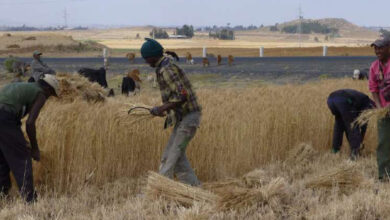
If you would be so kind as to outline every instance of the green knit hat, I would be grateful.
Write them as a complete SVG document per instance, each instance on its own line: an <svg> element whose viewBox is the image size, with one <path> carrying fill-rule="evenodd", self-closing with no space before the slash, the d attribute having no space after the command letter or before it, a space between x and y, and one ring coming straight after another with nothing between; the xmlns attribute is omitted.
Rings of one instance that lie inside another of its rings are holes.
<svg viewBox="0 0 390 220"><path fill-rule="evenodd" d="M153 57L159 57L163 55L164 48L163 48L161 44L156 41L156 40L148 38L145 38L146 42L145 41L141 48L141 54L144 59L146 58Z"/></svg>

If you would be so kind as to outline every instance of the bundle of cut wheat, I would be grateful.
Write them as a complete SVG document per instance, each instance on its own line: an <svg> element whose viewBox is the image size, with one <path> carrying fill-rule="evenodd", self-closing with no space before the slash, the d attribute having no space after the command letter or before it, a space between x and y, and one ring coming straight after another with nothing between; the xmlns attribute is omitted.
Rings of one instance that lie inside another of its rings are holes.
<svg viewBox="0 0 390 220"><path fill-rule="evenodd" d="M236 187L234 190L228 191L225 194L218 202L217 207L220 210L224 210L237 209L243 208L254 205L259 203L266 204L270 203L274 198L279 197L285 197L287 194L287 185L286 181L282 178L276 178L266 185L260 188L256 189L252 189Z"/></svg>
<svg viewBox="0 0 390 220"><path fill-rule="evenodd" d="M317 153L313 148L311 145L304 143L298 145L291 150L289 152L286 161L287 164L299 164L305 163L311 161L316 154Z"/></svg>
<svg viewBox="0 0 390 220"><path fill-rule="evenodd" d="M79 98L91 102L100 102L105 100L106 92L103 87L96 83L91 83L88 79L77 74L57 74L57 78L59 82L60 100L64 102L71 102Z"/></svg>
<svg viewBox="0 0 390 220"><path fill-rule="evenodd" d="M246 174L242 177L242 180L246 187L252 188L253 187L260 187L265 185L265 184L269 183L270 179L266 172L264 170L260 169L256 169Z"/></svg>
<svg viewBox="0 0 390 220"><path fill-rule="evenodd" d="M362 173L357 169L357 165L351 162L341 164L339 167L331 169L322 174L312 177L305 181L304 185L308 188L331 188L337 186L343 191L345 191L352 188L353 189L359 186L363 183L364 178Z"/></svg>
<svg viewBox="0 0 390 220"><path fill-rule="evenodd" d="M172 180L154 172L149 172L145 192L148 198L154 199L159 197L171 201L176 202L184 206L190 206L194 204L194 202L205 202L213 205L217 202L219 197L212 193L201 189L201 188L194 187Z"/></svg>
<svg viewBox="0 0 390 220"><path fill-rule="evenodd" d="M361 113L354 123L356 125L362 126L366 124L371 121L375 121L375 122L389 115L390 109L390 108L381 108L377 109L370 109L365 111Z"/></svg>

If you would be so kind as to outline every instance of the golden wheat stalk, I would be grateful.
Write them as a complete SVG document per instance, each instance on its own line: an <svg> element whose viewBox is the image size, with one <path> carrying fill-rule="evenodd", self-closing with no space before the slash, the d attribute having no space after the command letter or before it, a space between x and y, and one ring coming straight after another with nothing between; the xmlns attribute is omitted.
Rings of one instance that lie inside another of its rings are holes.
<svg viewBox="0 0 390 220"><path fill-rule="evenodd" d="M282 178L277 178L272 180L269 184L257 189L252 189L237 187L231 190L226 192L224 196L219 200L217 206L218 210L224 211L234 209L238 209L243 208L257 204L261 203L262 204L266 204L270 202L273 198L278 197L285 197L287 194L287 185L286 181Z"/></svg>
<svg viewBox="0 0 390 220"><path fill-rule="evenodd" d="M194 187L170 179L159 174L154 172L149 172L147 180L147 185L145 191L146 196L150 199L161 198L171 201L176 202L184 206L192 206L196 202L203 202L208 203L211 205L215 204L219 197L210 192L200 189L202 188Z"/></svg>

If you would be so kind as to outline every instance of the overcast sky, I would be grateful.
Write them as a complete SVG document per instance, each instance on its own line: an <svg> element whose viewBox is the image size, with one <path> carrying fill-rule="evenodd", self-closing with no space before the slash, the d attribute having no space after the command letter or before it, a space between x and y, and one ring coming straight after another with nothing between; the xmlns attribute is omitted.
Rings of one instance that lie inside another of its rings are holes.
<svg viewBox="0 0 390 220"><path fill-rule="evenodd" d="M268 25L298 18L298 9L301 4L304 18L325 18L329 17L344 18L356 24L366 26L390 26L389 12L390 8L390 0L0 0L0 25L19 25L23 24L37 26L60 25L64 24L64 8L68 13L68 22L70 26L83 25L122 25L137 26L141 25L176 26L186 24L198 26L225 25L229 22L233 25L262 25Z"/></svg>

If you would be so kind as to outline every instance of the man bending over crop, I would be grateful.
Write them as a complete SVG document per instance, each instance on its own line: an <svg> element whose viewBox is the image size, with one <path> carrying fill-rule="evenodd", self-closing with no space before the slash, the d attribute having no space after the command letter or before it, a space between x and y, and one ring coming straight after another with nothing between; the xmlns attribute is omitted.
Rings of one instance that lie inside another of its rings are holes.
<svg viewBox="0 0 390 220"><path fill-rule="evenodd" d="M163 55L164 51L163 47L155 40L147 38L141 49L141 55L150 66L156 69L156 77L161 92L163 105L155 107L151 110L151 114L162 117L167 116L164 128L174 125L174 130L166 147L162 156L159 173L170 178L176 177L182 182L192 185L199 185L200 183L192 168L186 156L186 148L190 141L194 136L199 125L201 116L201 107L197 101L197 97L192 88L192 86L185 74L176 64L172 63L171 59Z"/></svg>
<svg viewBox="0 0 390 220"><path fill-rule="evenodd" d="M31 156L35 161L40 161L40 153L37 141L36 134L35 122L41 110L47 99L51 96L57 96L58 82L54 75L44 75L38 82L30 83L12 83L7 85L0 90L0 193L7 195L11 185L9 174L12 171L22 196L28 202L32 202L36 200L36 194L33 185L33 177ZM21 119L29 113L26 123L26 130L30 141L31 149L27 148L27 143L21 129Z"/></svg>
<svg viewBox="0 0 390 220"><path fill-rule="evenodd" d="M374 42L371 46L375 48L375 53L378 59L371 64L369 79L369 89L378 108L384 108L390 106L390 62L389 39L379 39ZM390 173L390 117L388 116L378 121L378 136L377 159L379 179L382 181L387 181L389 177Z"/></svg>
<svg viewBox="0 0 390 220"><path fill-rule="evenodd" d="M332 92L329 96L327 102L329 108L331 112L335 117L334 129L333 138L333 143L332 152L337 153L340 149L342 143L344 132L350 145L351 152L350 157L351 160L356 160L359 155L363 147L363 141L367 128L367 124L361 126L353 125L353 123L359 116L363 111L374 107L375 103L366 95L358 91L350 89L343 89Z"/></svg>

